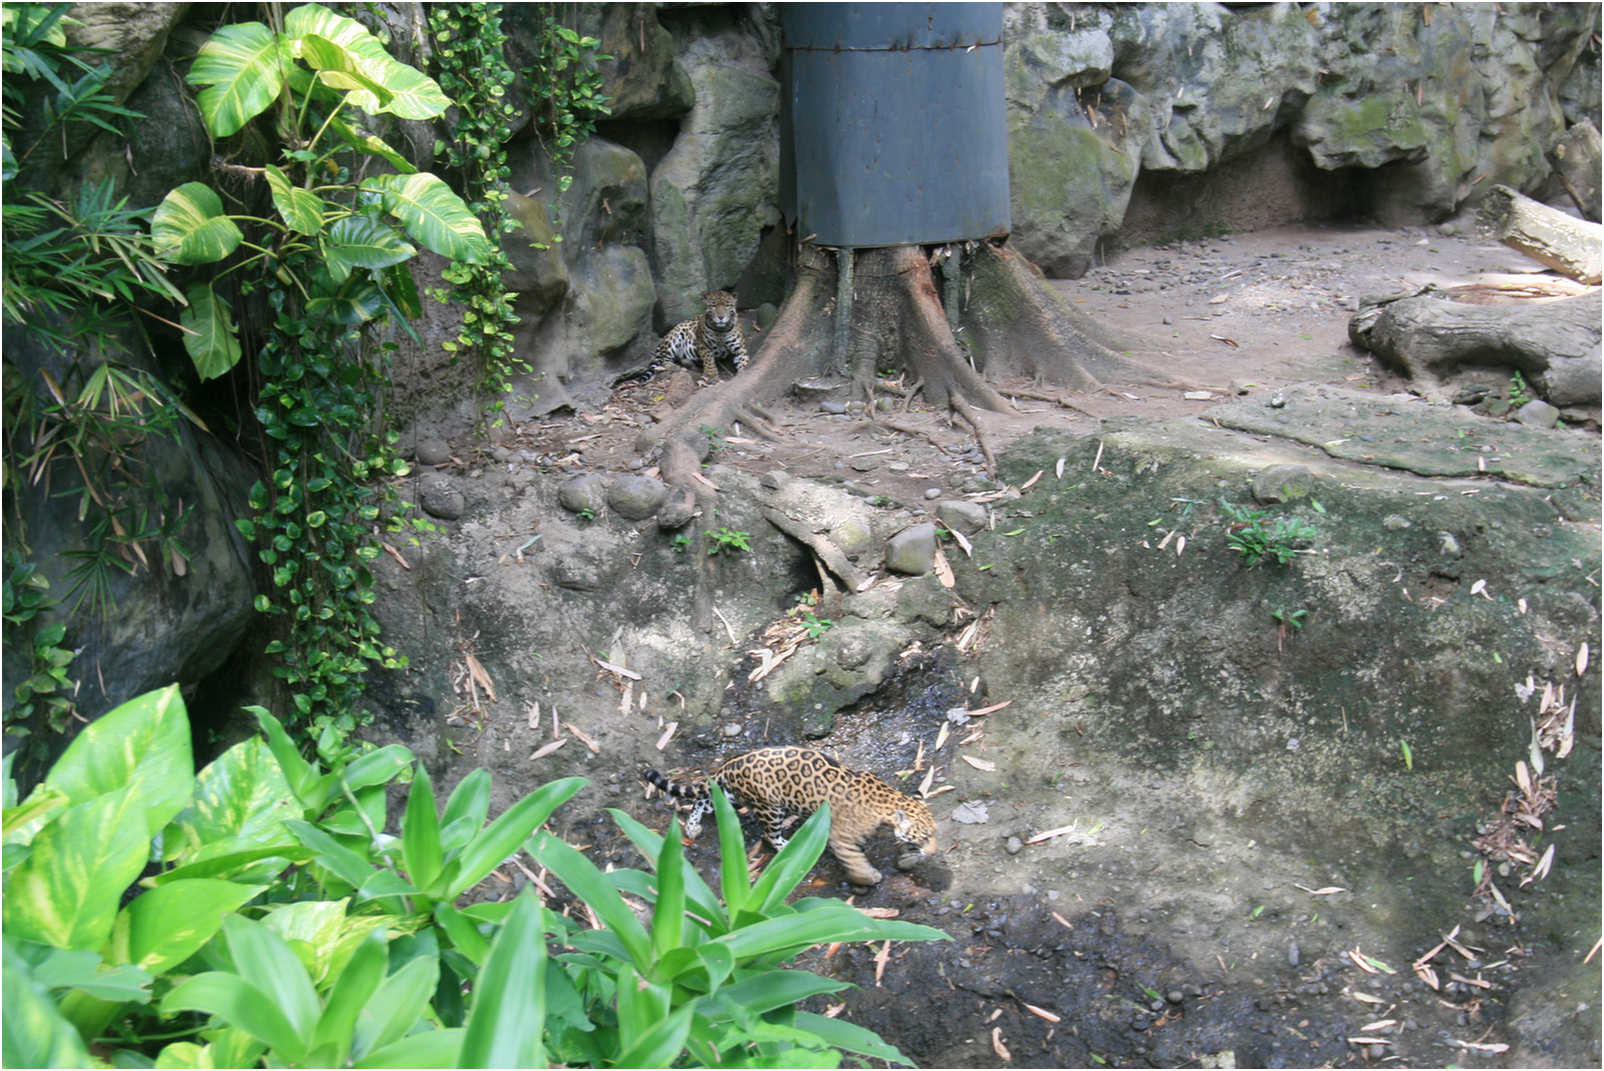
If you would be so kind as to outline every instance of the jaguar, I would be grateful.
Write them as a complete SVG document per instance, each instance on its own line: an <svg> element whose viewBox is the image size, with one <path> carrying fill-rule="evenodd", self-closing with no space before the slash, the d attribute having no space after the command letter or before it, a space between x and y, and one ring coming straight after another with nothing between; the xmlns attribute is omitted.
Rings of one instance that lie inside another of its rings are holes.
<svg viewBox="0 0 1604 1071"><path fill-rule="evenodd" d="M699 317L678 323L662 339L654 351L650 368L651 374L658 374L674 363L695 370L699 368L706 379L716 380L720 362L730 365L737 374L745 369L749 360L737 315L735 295L727 291L714 290L703 293L704 313Z"/></svg>
<svg viewBox="0 0 1604 1071"><path fill-rule="evenodd" d="M883 825L889 826L898 840L915 846L920 856L937 851L936 823L926 804L895 789L871 774L852 770L817 750L792 746L759 748L728 760L702 776L676 783L657 770L646 770L645 779L673 799L693 802L683 827L686 837L696 839L703 820L714 808L707 786L714 782L740 803L748 806L763 825L765 838L778 851L788 842L784 829L787 818L812 814L824 801L830 804L831 826L828 844L854 884L869 886L878 883L884 875L870 863L861 846Z"/></svg>

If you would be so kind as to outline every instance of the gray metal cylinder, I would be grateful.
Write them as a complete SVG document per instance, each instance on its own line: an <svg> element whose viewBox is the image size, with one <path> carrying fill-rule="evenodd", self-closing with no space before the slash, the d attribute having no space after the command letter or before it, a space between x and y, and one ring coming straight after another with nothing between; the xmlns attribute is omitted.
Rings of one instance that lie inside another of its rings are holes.
<svg viewBox="0 0 1604 1071"><path fill-rule="evenodd" d="M1003 91L1002 4L990 3L900 3L858 4L800 3L779 6L784 37L781 184L782 208L801 236L821 245L863 247L939 243L1004 235L1010 228L1007 140Z"/></svg>

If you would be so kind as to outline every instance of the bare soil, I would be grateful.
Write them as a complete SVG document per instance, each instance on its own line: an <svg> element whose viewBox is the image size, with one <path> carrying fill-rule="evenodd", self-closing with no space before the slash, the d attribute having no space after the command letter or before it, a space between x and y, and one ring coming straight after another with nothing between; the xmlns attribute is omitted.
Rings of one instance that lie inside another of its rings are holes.
<svg viewBox="0 0 1604 1071"><path fill-rule="evenodd" d="M1103 421L1132 418L1154 421L1201 413L1231 394L1265 391L1290 383L1331 383L1386 392L1408 389L1408 383L1350 345L1346 328L1363 295L1410 293L1426 285L1457 286L1487 274L1536 274L1542 266L1495 242L1459 236L1434 227L1397 230L1290 227L1196 241L1165 243L1126 251L1077 280L1052 283L1070 304L1109 326L1132 332L1149 344L1132 355L1148 366L1199 388L1195 392L1111 382L1104 391L1074 394L1020 381L997 384L1017 404L1014 412L981 414L994 449L1037 427L1050 426L1081 434L1095 432ZM949 489L981 469L971 432L914 400L910 406L888 393L893 410L868 421L856 405L845 416L822 413L817 396L788 396L776 412L785 440L765 443L740 428L709 429L722 463L754 474L780 467L798 476L848 478L898 501L917 504L931 488ZM661 377L622 385L599 411L560 414L525 428L513 443L547 460L596 471L622 471L638 466L635 438L691 386ZM745 316L749 350L761 346L762 332ZM1062 397L1062 404L1031 395Z"/></svg>
<svg viewBox="0 0 1604 1071"><path fill-rule="evenodd" d="M889 842L869 853L888 877L856 902L898 910L901 918L944 928L951 943L902 945L878 963L874 947L810 952L801 965L859 984L841 998L841 1017L877 1031L922 1066L1506 1066L1517 1058L1559 1066L1598 1062L1597 1003L1554 1008L1550 1048L1504 1048L1511 990L1531 946L1490 922L1458 937L1474 953L1451 964L1463 979L1434 994L1422 988L1403 960L1373 971L1351 959L1301 949L1290 933L1320 933L1320 950L1337 946L1349 924L1373 924L1358 905L1351 913L1316 896L1268 900L1265 916L1224 918L1254 881L1252 851L1234 857L1238 872L1213 876L1200 863L1193 888L1174 891L1195 910L1156 910L1123 894L1115 865L1083 867L1054 886L997 878L1018 848L971 848L962 857L974 873L953 883L893 871ZM1229 397L1311 382L1393 394L1410 385L1348 344L1347 325L1362 295L1411 292L1429 283L1453 287L1487 273L1532 273L1537 267L1501 245L1451 233L1444 229L1287 228L1129 250L1079 280L1054 283L1075 308L1150 340L1139 359L1194 386L1192 391L1111 382L1103 391L1062 396L1028 383L998 383L1017 410L985 416L994 449L1042 425L1084 435L1119 420L1157 421L1202 413ZM795 476L836 479L911 506L973 490L986 474L973 434L915 401L875 415L824 412L817 397L790 397L773 411L784 439L764 442L740 428L707 429L719 463L757 474L781 467ZM561 413L502 438L496 445L559 470L615 472L642 468L635 440L689 384L659 379L621 386L597 411ZM944 710L960 697L961 682L939 660L909 668L900 700L875 700L911 719L924 707ZM595 860L642 865L601 816L587 833ZM839 865L826 854L805 893L850 895ZM1137 797L1146 784L1140 769L1107 783L1085 784L1070 770L1071 785ZM849 732L832 742L849 762L875 750ZM1175 817L1198 843L1214 833L1202 813ZM1117 868L1141 868L1141 841L1122 844ZM689 857L711 868L717 851L706 833ZM1494 394L1509 389L1507 372L1484 376ZM872 732L894 734L900 725L886 715ZM1363 853L1364 843L1343 843L1333 851Z"/></svg>

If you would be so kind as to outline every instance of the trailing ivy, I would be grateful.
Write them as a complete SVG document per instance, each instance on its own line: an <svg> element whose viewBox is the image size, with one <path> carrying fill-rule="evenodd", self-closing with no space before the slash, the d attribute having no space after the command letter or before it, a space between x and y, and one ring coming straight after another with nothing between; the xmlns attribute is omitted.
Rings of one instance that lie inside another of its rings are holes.
<svg viewBox="0 0 1604 1071"><path fill-rule="evenodd" d="M255 413L269 448L268 477L250 490L254 517L239 524L270 571L273 591L256 596L256 609L282 619L285 630L267 647L311 736L352 727L367 669L405 663L382 641L370 609L374 596L370 561L379 554L380 481L407 471L376 419L391 346L373 344L368 329L387 318L419 315L418 292L406 267L418 244L466 264L486 260L492 247L469 207L435 175L420 172L363 125L362 115L424 120L443 114L450 102L434 81L390 57L378 40L357 22L312 3L286 12L280 26L249 22L224 25L201 47L187 80L204 87L196 101L212 136L226 139L272 109L286 148L277 162L258 167L224 163L223 170L265 186L274 216L228 215L218 194L202 182L187 183L167 195L151 220L156 249L175 265L225 265L189 285L183 321L190 355L202 377L222 375L244 354L220 280L237 273L242 292L265 294L272 322L255 361L261 378Z"/></svg>
<svg viewBox="0 0 1604 1071"><path fill-rule="evenodd" d="M597 119L609 113L608 98L601 92L604 80L595 63L611 57L600 53L600 41L562 25L557 16L558 5L549 1L533 5L541 17L535 62L524 74L533 98L535 129L543 140L557 178L559 192L566 192L572 184L571 164L574 147L594 134Z"/></svg>
<svg viewBox="0 0 1604 1071"><path fill-rule="evenodd" d="M518 110L508 95L516 75L506 62L500 4L435 4L429 15L438 83L457 105L450 141L436 142L436 156L444 156L487 235L499 237L521 226L507 212L509 170L505 145L512 136ZM520 321L512 306L517 295L506 288L501 275L512 265L498 243L486 258L476 262L454 261L442 274L452 288L430 290L436 300L454 302L462 307L462 323L458 338L442 343L448 352L471 355L480 365L480 388L490 397L485 412L498 424L506 395L513 390L512 379L533 369L517 354L513 330Z"/></svg>

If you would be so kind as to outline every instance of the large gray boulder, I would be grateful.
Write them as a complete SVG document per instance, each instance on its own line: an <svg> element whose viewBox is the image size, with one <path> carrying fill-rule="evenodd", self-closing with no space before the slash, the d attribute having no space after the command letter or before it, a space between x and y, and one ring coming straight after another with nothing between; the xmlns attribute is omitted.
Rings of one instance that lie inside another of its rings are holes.
<svg viewBox="0 0 1604 1071"><path fill-rule="evenodd" d="M700 294L709 289L732 287L757 252L764 228L778 221L778 113L780 85L771 73L765 43L750 29L732 22L685 40L679 56L695 91L695 104L683 121L673 147L650 174L652 250L663 322L669 324L697 315L701 310Z"/></svg>
<svg viewBox="0 0 1604 1071"><path fill-rule="evenodd" d="M673 118L690 110L695 96L689 77L677 60L673 38L659 22L654 4L607 4L584 7L585 14L596 16L584 31L600 39L600 53L608 57L596 65L603 78L603 93L608 97L611 121Z"/></svg>

